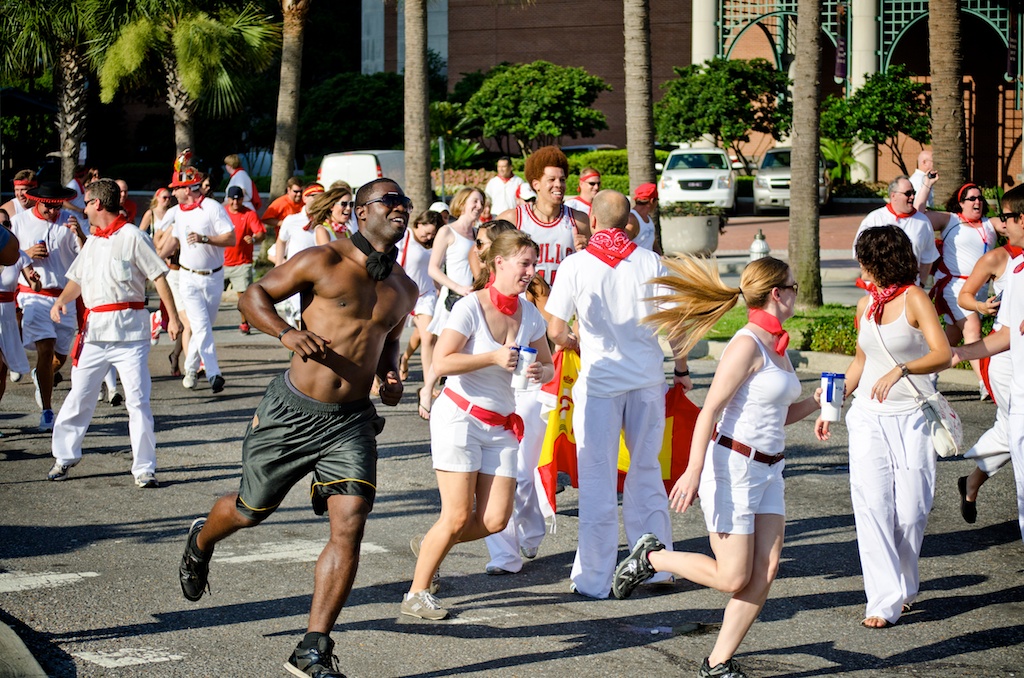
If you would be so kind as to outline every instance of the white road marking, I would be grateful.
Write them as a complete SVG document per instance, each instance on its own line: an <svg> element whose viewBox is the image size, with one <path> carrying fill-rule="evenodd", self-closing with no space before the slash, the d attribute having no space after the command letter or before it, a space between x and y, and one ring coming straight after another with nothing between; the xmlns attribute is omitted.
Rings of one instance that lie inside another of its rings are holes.
<svg viewBox="0 0 1024 678"><path fill-rule="evenodd" d="M136 648L127 648L116 651L75 652L71 654L79 658L106 668L114 668L180 660L185 659L183 655L172 654L164 649Z"/></svg>
<svg viewBox="0 0 1024 678"><path fill-rule="evenodd" d="M0 573L0 593L5 593L63 586L80 582L86 578L97 577L100 573L92 572L66 573L48 572L33 573L13 571L11 572Z"/></svg>
<svg viewBox="0 0 1024 678"><path fill-rule="evenodd" d="M220 548L216 551L213 560L220 563L240 563L270 561L313 562L317 560L325 545L325 541L301 540L295 540L287 542L265 543L251 549L238 549L234 551ZM371 554L386 553L388 549L372 543L363 542L360 549L361 555Z"/></svg>
<svg viewBox="0 0 1024 678"><path fill-rule="evenodd" d="M447 622L451 625L470 624L479 624L499 619L517 617L518 613L502 613L486 616L475 616L461 615Z"/></svg>

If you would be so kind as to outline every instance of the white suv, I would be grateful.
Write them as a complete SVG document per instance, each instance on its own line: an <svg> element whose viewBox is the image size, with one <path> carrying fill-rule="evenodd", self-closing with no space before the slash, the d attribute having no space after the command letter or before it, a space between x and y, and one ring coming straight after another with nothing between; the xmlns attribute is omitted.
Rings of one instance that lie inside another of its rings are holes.
<svg viewBox="0 0 1024 678"><path fill-rule="evenodd" d="M791 147L776 147L765 154L757 171L753 187L754 207L754 214L758 215L767 209L788 209L790 205L791 163ZM825 166L819 158L818 188L819 205L826 205L830 194L830 184Z"/></svg>
<svg viewBox="0 0 1024 678"><path fill-rule="evenodd" d="M662 204L681 202L708 203L731 210L735 206L736 196L736 174L728 156L723 150L715 148L689 148L672 151L666 160L659 183L659 199Z"/></svg>

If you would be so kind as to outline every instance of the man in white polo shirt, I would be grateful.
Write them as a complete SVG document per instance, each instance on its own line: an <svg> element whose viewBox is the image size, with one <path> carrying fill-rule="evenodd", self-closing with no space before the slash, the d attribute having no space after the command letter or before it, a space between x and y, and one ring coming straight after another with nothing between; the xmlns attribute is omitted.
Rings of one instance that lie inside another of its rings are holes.
<svg viewBox="0 0 1024 678"><path fill-rule="evenodd" d="M856 258L856 241L860 234L868 228L887 225L895 225L903 230L910 238L915 256L919 265L919 284L923 286L927 281L933 263L939 259L939 254L935 244L935 235L930 220L914 208L916 192L908 177L901 174L890 183L888 189L890 203L869 213L862 222L854 239L853 257Z"/></svg>
<svg viewBox="0 0 1024 678"><path fill-rule="evenodd" d="M604 190L595 195L591 213L592 238L586 248L562 262L545 309L550 317L547 336L558 346L572 345L567 322L575 316L579 324L580 374L573 392L579 487L579 518L578 547L571 573L573 590L592 598L609 597L618 549L617 464L621 430L630 453L630 466L625 480L622 509L628 543L651 531L670 547L672 540L667 497L659 461L665 423L665 380L663 374L663 353L653 329L641 321L656 310L647 300L659 293L648 281L667 273L657 253L638 247L624 231L630 210L629 200L619 192ZM676 380L687 389L692 388L685 357L676 361Z"/></svg>
<svg viewBox="0 0 1024 678"><path fill-rule="evenodd" d="M235 229L223 206L211 199L205 199L199 189L201 181L195 168L187 165L191 153L185 151L176 164L170 186L178 202L177 208L169 211L156 230L164 230L168 221L173 221L171 235L163 241L159 254L163 259L179 253L179 292L192 333L185 362L185 374L182 383L185 388L195 389L200 362L205 365L206 374L213 392L218 393L223 390L225 382L220 370L214 344L213 327L224 287L224 248L236 245Z"/></svg>
<svg viewBox="0 0 1024 678"><path fill-rule="evenodd" d="M491 199L491 213L497 215L516 206L516 189L525 182L513 173L511 159L505 155L498 159L496 166L497 175L490 180L485 187L485 195Z"/></svg>

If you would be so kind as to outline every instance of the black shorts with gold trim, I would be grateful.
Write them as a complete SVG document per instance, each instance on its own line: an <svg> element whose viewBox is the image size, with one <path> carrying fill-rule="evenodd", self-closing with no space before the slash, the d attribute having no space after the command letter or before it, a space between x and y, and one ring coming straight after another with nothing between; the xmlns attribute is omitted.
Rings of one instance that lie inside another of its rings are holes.
<svg viewBox="0 0 1024 678"><path fill-rule="evenodd" d="M236 506L243 515L258 521L265 519L281 504L290 489L312 471L311 501L317 516L325 513L328 496L333 494L361 496L372 507L376 490L376 437L384 428L384 419L377 414L369 398L347 403L322 403L292 390L282 373L271 382L246 431L242 449L242 474Z"/></svg>

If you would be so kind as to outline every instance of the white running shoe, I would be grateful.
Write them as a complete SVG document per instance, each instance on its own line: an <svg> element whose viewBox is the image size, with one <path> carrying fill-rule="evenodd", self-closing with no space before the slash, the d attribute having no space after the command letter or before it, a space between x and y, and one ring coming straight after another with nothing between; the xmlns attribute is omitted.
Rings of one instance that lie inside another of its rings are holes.
<svg viewBox="0 0 1024 678"><path fill-rule="evenodd" d="M194 389L196 385L197 381L197 373L193 371L188 371L185 375L182 380L182 384L184 388L189 389Z"/></svg>

